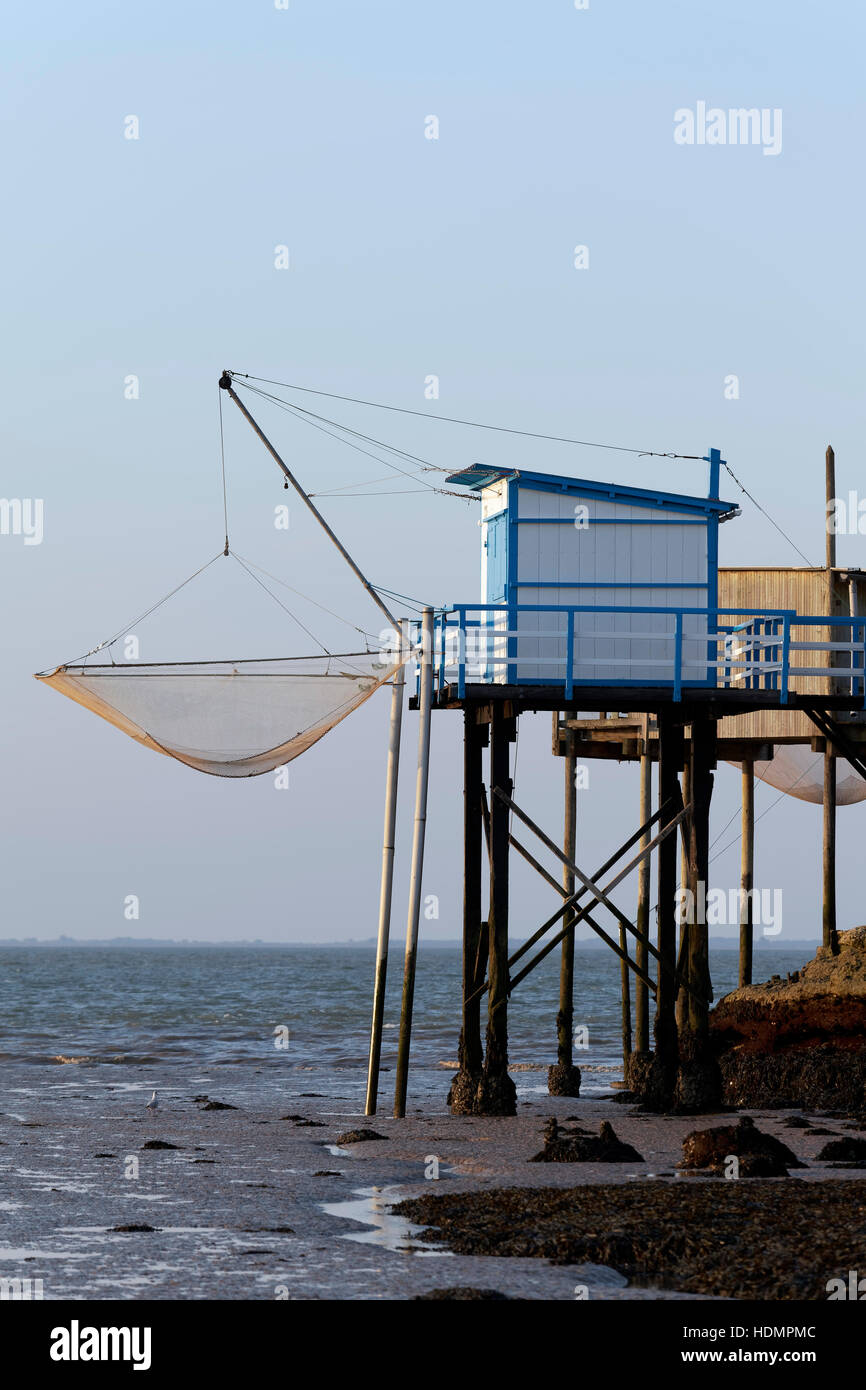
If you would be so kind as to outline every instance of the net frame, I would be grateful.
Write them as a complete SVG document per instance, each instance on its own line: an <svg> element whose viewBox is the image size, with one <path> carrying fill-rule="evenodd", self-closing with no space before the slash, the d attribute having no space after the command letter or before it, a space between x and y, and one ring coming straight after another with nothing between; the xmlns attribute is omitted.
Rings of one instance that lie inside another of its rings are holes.
<svg viewBox="0 0 866 1390"><path fill-rule="evenodd" d="M260 776L293 760L307 750L393 678L409 657L409 652L372 653L368 651L320 656L163 663L65 664L35 678L100 716L138 743L206 774L224 777ZM202 731L200 744L189 740L197 725Z"/></svg>

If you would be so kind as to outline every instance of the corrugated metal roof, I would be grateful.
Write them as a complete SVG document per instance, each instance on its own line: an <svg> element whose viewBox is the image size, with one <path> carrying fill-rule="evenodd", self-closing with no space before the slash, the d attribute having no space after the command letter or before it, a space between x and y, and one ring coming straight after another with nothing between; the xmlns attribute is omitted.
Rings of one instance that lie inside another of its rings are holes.
<svg viewBox="0 0 866 1390"><path fill-rule="evenodd" d="M667 506L710 514L737 512L736 504L706 497L671 493L661 489L648 489L615 483L497 467L476 462L464 469L447 476L446 482L479 491L503 479L513 479L527 486L583 495L602 496L608 499L652 507Z"/></svg>

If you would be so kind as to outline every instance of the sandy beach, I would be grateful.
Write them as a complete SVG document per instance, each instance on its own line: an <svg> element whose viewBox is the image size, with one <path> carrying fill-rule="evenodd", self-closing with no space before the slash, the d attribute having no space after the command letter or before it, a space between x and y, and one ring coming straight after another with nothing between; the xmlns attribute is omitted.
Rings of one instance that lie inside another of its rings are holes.
<svg viewBox="0 0 866 1390"><path fill-rule="evenodd" d="M441 1107L412 1108L403 1122L384 1114L366 1120L352 1104L264 1081L247 1067L176 1068L155 1115L145 1109L151 1077L132 1067L104 1081L104 1068L57 1064L33 1086L33 1069L8 1067L0 1129L0 1277L41 1279L44 1299L410 1299L442 1288L471 1287L523 1299L572 1300L581 1286L592 1299L695 1298L671 1287L634 1285L611 1266L533 1258L450 1253L448 1243L419 1239L424 1233L390 1211L402 1199L485 1193L506 1188L559 1189L597 1184L670 1186L672 1227L683 1187L723 1181L677 1175L684 1134L708 1124L730 1123L730 1116L658 1117L609 1100L540 1098L522 1102L514 1119L453 1118L446 1110L447 1074L443 1072ZM545 1122L552 1116L595 1130L606 1118L645 1161L610 1164L529 1162L541 1148ZM815 1161L828 1136L785 1125L786 1112L750 1112L764 1131L784 1140L807 1166L790 1178L741 1180L738 1186L858 1182L864 1175ZM853 1134L850 1119L816 1117L814 1126L844 1138ZM373 1129L384 1139L337 1145L339 1135L361 1128Z"/></svg>

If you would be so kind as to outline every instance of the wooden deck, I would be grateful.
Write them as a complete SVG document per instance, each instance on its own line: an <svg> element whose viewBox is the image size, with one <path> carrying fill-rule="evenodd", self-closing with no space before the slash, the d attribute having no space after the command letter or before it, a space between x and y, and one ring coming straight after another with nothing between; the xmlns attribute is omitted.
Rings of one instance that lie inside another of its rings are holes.
<svg viewBox="0 0 866 1390"><path fill-rule="evenodd" d="M750 690L710 687L683 688L681 700L675 700L673 686L576 686L571 699L566 699L564 686L489 684L472 682L461 699L457 683L446 683L434 691L433 708L454 710L489 705L512 705L512 715L534 711L560 711L578 716L581 711L604 710L638 714L653 713L662 708L682 713L682 722L688 723L690 709L698 710L703 717L721 718L765 709L789 711L815 709L838 712L863 712L863 697L849 694L800 694L791 692L786 703L782 705L778 691L760 689ZM411 697L410 707L417 708L417 697Z"/></svg>

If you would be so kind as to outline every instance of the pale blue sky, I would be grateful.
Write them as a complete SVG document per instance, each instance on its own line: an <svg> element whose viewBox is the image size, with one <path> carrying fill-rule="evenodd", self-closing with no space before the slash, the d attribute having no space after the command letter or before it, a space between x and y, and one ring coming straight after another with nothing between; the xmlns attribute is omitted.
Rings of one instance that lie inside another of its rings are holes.
<svg viewBox="0 0 866 1390"><path fill-rule="evenodd" d="M581 13L567 0L400 3L292 0L287 12L267 3L97 4L19 6L4 17L4 405L3 496L45 498L44 544L0 536L4 605L2 774L4 935L260 937L268 940L367 937L374 933L388 697L378 698L292 767L291 788L211 780L150 754L30 679L30 673L92 648L219 549L222 540L215 383L223 367L424 410L424 377L440 375L439 412L594 440L701 454L712 443L815 564L822 561L823 446L835 444L840 490L863 488L863 11L851 3L595 0ZM331 501L326 513L374 579L440 604L478 592L477 512L455 498L417 495ZM287 498L266 456L236 414L226 421L232 536L236 549L365 626L379 627L375 612L295 507L289 536L273 531L273 506ZM448 467L478 460L704 492L704 468L488 435L328 402L324 412ZM139 631L143 658L281 654L301 650L290 622L228 561ZM819 808L783 801L758 827L758 879L785 893L785 938L819 931ZM440 895L441 915L425 932L459 934L460 719L436 716L426 891ZM752 147L680 147L673 142L673 112L697 104L782 108L784 145L777 158ZM637 813L634 770L594 765L581 808L581 861L593 868L632 828ZM260 416L311 491L379 475L379 467L264 405ZM518 794L551 827L560 817L561 766L549 757L549 720L522 724ZM795 551L746 503L742 518L722 530L722 563L797 563ZM840 812L840 926L861 922L858 854L866 810ZM395 932L404 928L415 720L408 717ZM547 913L548 897L516 868L513 929L524 935ZM716 830L735 812L739 778L723 766L717 776ZM865 564L863 537L839 537L840 563ZM720 887L737 884L737 848L715 861ZM140 895L140 922L123 921L123 898ZM277 244L290 246L291 270L273 269ZM740 376L740 400L723 399L726 374ZM140 376L140 400L124 400L124 377ZM589 270L571 265L577 243L590 247ZM140 140L123 139L124 117L140 118ZM429 114L440 119L439 141L423 138ZM776 794L759 787L759 812Z"/></svg>

